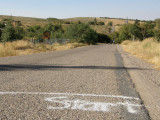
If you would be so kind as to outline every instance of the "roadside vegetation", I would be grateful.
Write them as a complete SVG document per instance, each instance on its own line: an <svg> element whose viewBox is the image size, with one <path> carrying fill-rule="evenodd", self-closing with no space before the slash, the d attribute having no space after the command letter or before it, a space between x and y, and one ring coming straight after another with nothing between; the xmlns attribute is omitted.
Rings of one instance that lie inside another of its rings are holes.
<svg viewBox="0 0 160 120"><path fill-rule="evenodd" d="M74 48L84 46L86 46L86 44L80 43L75 43L59 44L54 44L52 45L40 43L34 44L32 42L24 40L17 40L19 41L7 42L4 44L5 43L0 43L0 57L15 56L26 54L30 54L44 52L57 51L61 50L65 50Z"/></svg>
<svg viewBox="0 0 160 120"><path fill-rule="evenodd" d="M146 22L146 23L141 25L139 28L137 27L138 31L134 30L131 32L133 34L128 34L128 36L126 35L126 38L131 39L122 42L122 46L123 46L125 51L132 53L132 54L144 59L151 63L155 64L155 67L159 69L160 69L160 19L158 19L153 22ZM129 36L130 35L134 35L134 39L132 36Z"/></svg>
<svg viewBox="0 0 160 120"><path fill-rule="evenodd" d="M149 38L147 39L146 39L142 41L124 41L122 44L123 47L125 51L129 52L136 56L146 60L151 63L155 64L155 67L159 69L160 69L160 43L155 40L153 39L155 38Z"/></svg>
<svg viewBox="0 0 160 120"><path fill-rule="evenodd" d="M43 52L60 50L73 48L86 45L93 45L99 43L112 43L112 40L119 44L122 43L126 51L132 52L132 53L142 57L159 66L159 59L160 25L160 19L153 21L127 20L123 20L123 24L119 24L111 19L101 18L80 18L70 19L70 21L60 20L55 18L39 19L24 18L23 19L36 21L38 23L45 23L44 25L34 24L35 25L24 26L24 22L18 21L14 25L15 21L14 19L8 17L3 19L0 23L0 57L20 55L23 54L29 54ZM45 40L49 40L64 39L69 40L62 45L58 43L50 44L46 44ZM49 37L46 38L46 32ZM119 21L116 18L115 20Z"/></svg>
<svg viewBox="0 0 160 120"><path fill-rule="evenodd" d="M107 35L98 33L93 29L91 28L89 24L82 23L80 22L71 24L68 26L64 28L61 24L55 24L49 23L44 26L37 25L31 26L24 28L22 23L20 21L14 25L15 21L11 19L5 19L5 22L0 23L0 57L11 56L19 55L24 54L28 54L42 52L53 51L65 49L68 49L82 46L95 44L101 42L106 43L110 42L110 38ZM62 40L65 39L66 41L65 43L61 44L55 42L54 44L47 43L48 40L52 42L58 39ZM46 19L49 21L55 21L58 19L51 18ZM67 40L69 40L69 44L68 42Z"/></svg>

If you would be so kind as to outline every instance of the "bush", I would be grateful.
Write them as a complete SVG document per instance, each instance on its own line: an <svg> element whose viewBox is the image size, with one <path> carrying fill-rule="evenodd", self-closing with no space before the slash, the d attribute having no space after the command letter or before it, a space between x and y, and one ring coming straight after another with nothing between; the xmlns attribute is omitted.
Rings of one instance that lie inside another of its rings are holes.
<svg viewBox="0 0 160 120"><path fill-rule="evenodd" d="M117 32L112 32L114 33L110 34L110 37L112 41L115 41L115 43L121 43L122 41L123 40L119 39L119 33Z"/></svg>
<svg viewBox="0 0 160 120"><path fill-rule="evenodd" d="M103 22L98 22L98 25L105 25L105 23Z"/></svg>
<svg viewBox="0 0 160 120"><path fill-rule="evenodd" d="M160 19L156 19L155 22L156 22L156 26L159 30L160 28Z"/></svg>
<svg viewBox="0 0 160 120"><path fill-rule="evenodd" d="M5 26L5 24L4 23L0 23L0 29L4 28Z"/></svg>
<svg viewBox="0 0 160 120"><path fill-rule="evenodd" d="M154 35L156 39L156 40L160 42L160 29L154 31Z"/></svg>
<svg viewBox="0 0 160 120"><path fill-rule="evenodd" d="M130 40L131 39L130 30L129 32L130 24L126 24L122 26L119 31L119 40L121 41L126 40Z"/></svg>
<svg viewBox="0 0 160 120"><path fill-rule="evenodd" d="M66 32L65 34L68 39L71 39L71 42L80 42L90 44L94 44L98 42L98 36L96 32L92 29L90 27L88 24L80 23L82 24L74 24L67 28Z"/></svg>
<svg viewBox="0 0 160 120"><path fill-rule="evenodd" d="M57 30L59 31L51 32L51 38L64 38L64 34L62 30Z"/></svg>
<svg viewBox="0 0 160 120"><path fill-rule="evenodd" d="M107 26L112 26L114 24L111 22L112 21L108 22Z"/></svg>
<svg viewBox="0 0 160 120"><path fill-rule="evenodd" d="M16 27L15 30L15 39L21 40L24 36L24 29L21 27Z"/></svg>
<svg viewBox="0 0 160 120"><path fill-rule="evenodd" d="M27 31L27 36L30 37L37 38L38 40L39 36L39 32L41 32L42 31L40 26L36 25L37 26L32 26L27 28L26 33ZM43 36L43 33L42 34Z"/></svg>
<svg viewBox="0 0 160 120"><path fill-rule="evenodd" d="M9 22L7 21L12 21L12 19L10 18L4 18L3 21Z"/></svg>
<svg viewBox="0 0 160 120"><path fill-rule="evenodd" d="M106 25L104 24L106 23L102 22L91 21L87 23L90 25Z"/></svg>
<svg viewBox="0 0 160 120"><path fill-rule="evenodd" d="M65 24L72 24L69 22L65 22Z"/></svg>
<svg viewBox="0 0 160 120"><path fill-rule="evenodd" d="M12 26L11 22L8 22L4 29L2 33L2 37L0 38L2 38L2 42L4 42L11 41L15 39L15 31L13 25Z"/></svg>
<svg viewBox="0 0 160 120"><path fill-rule="evenodd" d="M87 23L90 25L95 25L94 21L91 21Z"/></svg>
<svg viewBox="0 0 160 120"><path fill-rule="evenodd" d="M59 21L59 19L55 18L47 18L47 20L51 22L55 21Z"/></svg>
<svg viewBox="0 0 160 120"><path fill-rule="evenodd" d="M154 30L155 24L151 21L150 21L143 23L140 27L141 29L141 33L143 37L143 40L147 38L155 36L154 35Z"/></svg>

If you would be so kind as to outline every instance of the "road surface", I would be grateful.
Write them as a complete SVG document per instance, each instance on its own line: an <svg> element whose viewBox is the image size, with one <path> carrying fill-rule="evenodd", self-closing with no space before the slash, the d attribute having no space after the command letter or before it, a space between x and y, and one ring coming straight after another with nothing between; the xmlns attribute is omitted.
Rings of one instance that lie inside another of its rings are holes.
<svg viewBox="0 0 160 120"><path fill-rule="evenodd" d="M131 80L128 70L137 70L140 68L132 67L125 68L121 54L118 50L116 45L94 45L96 46L91 46L56 52L44 53L12 57L0 58L0 119L13 120L77 120L81 119L86 120L120 120L118 119L127 120L146 120L150 119L144 105Z"/></svg>

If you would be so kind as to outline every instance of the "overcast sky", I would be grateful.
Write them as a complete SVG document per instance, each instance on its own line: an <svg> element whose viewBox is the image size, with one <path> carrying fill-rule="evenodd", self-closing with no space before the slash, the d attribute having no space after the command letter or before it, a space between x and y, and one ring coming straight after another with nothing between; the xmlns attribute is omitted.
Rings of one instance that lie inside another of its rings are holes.
<svg viewBox="0 0 160 120"><path fill-rule="evenodd" d="M135 19L148 20L153 20L157 18L160 18L160 0L0 0L0 15L7 15L20 16L33 17L46 18L50 17L61 18L82 17L104 17L125 18Z"/></svg>

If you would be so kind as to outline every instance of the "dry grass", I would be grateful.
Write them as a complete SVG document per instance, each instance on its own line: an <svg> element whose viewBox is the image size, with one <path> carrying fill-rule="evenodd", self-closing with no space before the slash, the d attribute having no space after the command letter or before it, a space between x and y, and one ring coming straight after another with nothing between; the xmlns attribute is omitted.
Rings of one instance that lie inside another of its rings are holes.
<svg viewBox="0 0 160 120"><path fill-rule="evenodd" d="M5 43L7 44L0 43L0 57L15 56L27 54L30 54L44 52L54 51L65 50L70 49L78 47L84 46L87 44L77 43L68 43L63 45L57 44L52 45L46 44L34 44L28 41L20 40L19 41L9 42Z"/></svg>
<svg viewBox="0 0 160 120"><path fill-rule="evenodd" d="M63 21L56 19L58 20L48 21L47 19L39 18L28 17L14 16L0 15L0 19L3 20L5 18L11 18L16 21L21 21L21 22L23 26L24 27L38 25L43 26L49 23L58 24Z"/></svg>
<svg viewBox="0 0 160 120"><path fill-rule="evenodd" d="M106 34L110 33L109 32L108 27L103 25L91 25L91 29L92 28L99 33Z"/></svg>
<svg viewBox="0 0 160 120"><path fill-rule="evenodd" d="M103 18L96 18L98 22L104 22L106 26L108 23L108 22L112 22L114 24L112 25L117 25L117 24L121 25L125 24L125 21L127 20L120 19L116 18L118 19L109 19L105 18L107 19ZM62 19L65 21L72 22L76 22L80 21L84 23L87 23L91 21L94 21L95 17L78 17L74 18ZM130 20L127 21L132 24L134 23L134 21ZM139 22L142 23L144 22Z"/></svg>
<svg viewBox="0 0 160 120"><path fill-rule="evenodd" d="M132 54L144 59L151 63L155 64L155 67L159 69L160 69L160 43L159 43L152 38L148 38L150 39L147 39L141 42L139 41L134 41L136 42L130 41L125 41L122 43L122 47L123 46L125 51L132 53Z"/></svg>

